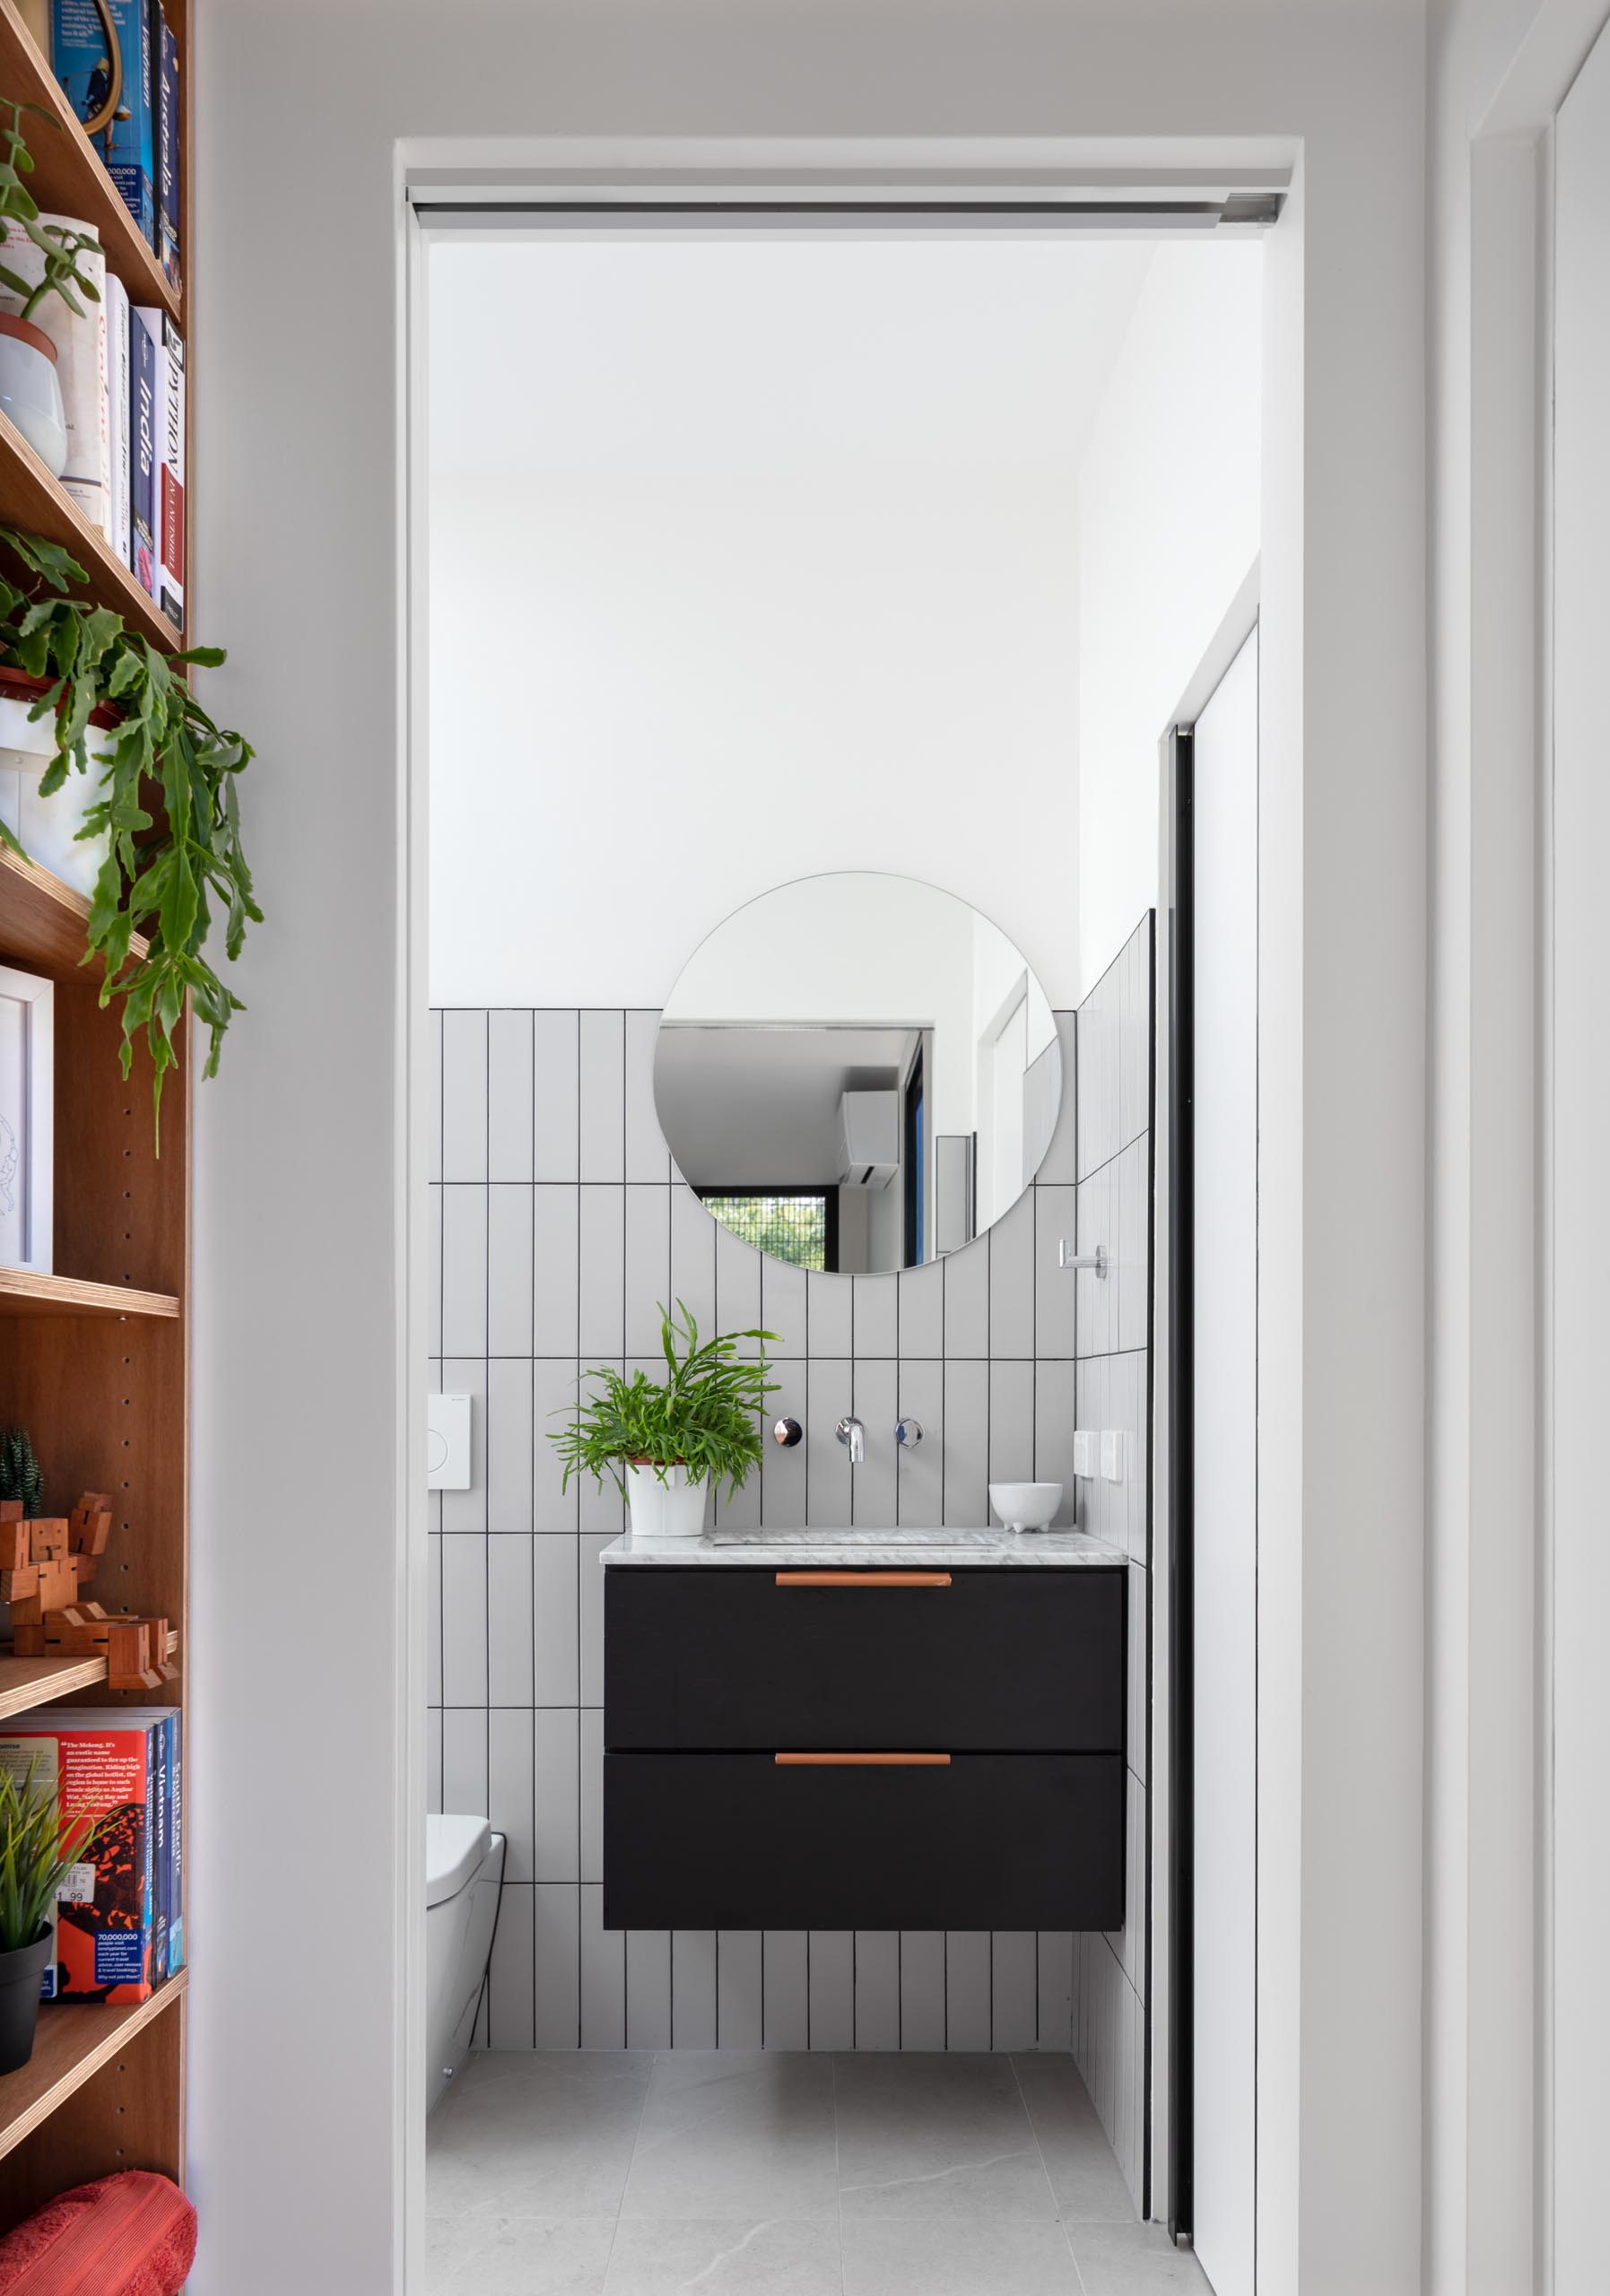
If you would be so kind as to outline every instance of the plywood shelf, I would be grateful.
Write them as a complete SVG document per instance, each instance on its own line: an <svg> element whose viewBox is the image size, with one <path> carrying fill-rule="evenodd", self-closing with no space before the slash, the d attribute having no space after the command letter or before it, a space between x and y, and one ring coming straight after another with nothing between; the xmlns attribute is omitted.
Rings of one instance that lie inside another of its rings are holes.
<svg viewBox="0 0 1610 2296"><path fill-rule="evenodd" d="M108 1673L105 1660L99 1657L18 1658L0 1653L0 1719L102 1684ZM178 1633L170 1628L168 1639L169 1657L177 1654Z"/></svg>
<svg viewBox="0 0 1610 2296"><path fill-rule="evenodd" d="M119 613L127 626L165 651L178 650L185 641L127 567L124 566L104 534L93 527L8 417L0 413L0 523L57 542L83 568L93 601ZM7 554L6 571L15 579L23 570Z"/></svg>
<svg viewBox="0 0 1610 2296"><path fill-rule="evenodd" d="M62 981L99 984L102 973L99 962L84 967L90 904L88 899L48 871L22 860L9 847L0 846L0 960ZM131 961L141 962L149 952L145 936L135 935L130 941Z"/></svg>
<svg viewBox="0 0 1610 2296"><path fill-rule="evenodd" d="M48 61L30 35L12 0L0 0L0 85L8 100L38 105L61 124L57 127L35 115L25 117L24 129L35 168L28 185L43 213L65 214L94 227L113 273L122 280L134 303L161 306L182 325L181 302L116 188L101 160L70 107Z"/></svg>
<svg viewBox="0 0 1610 2296"><path fill-rule="evenodd" d="M172 1319L179 1317L181 1303L178 1296L50 1274L39 1274L0 1267L0 1317L28 1316L119 1318L133 1316Z"/></svg>
<svg viewBox="0 0 1610 2296"><path fill-rule="evenodd" d="M181 1970L145 2002L125 2008L72 2004L41 2004L34 2052L28 2065L0 2079L0 2156L9 2152L27 2138L96 2073L125 2049L136 2033L175 2006L187 1988L187 1973Z"/></svg>

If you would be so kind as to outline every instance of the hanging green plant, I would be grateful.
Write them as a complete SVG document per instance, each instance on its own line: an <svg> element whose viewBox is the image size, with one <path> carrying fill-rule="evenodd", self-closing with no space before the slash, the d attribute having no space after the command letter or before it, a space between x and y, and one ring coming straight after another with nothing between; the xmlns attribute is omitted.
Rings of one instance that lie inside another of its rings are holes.
<svg viewBox="0 0 1610 2296"><path fill-rule="evenodd" d="M114 610L68 596L69 585L87 585L85 571L57 544L0 525L0 538L33 579L22 587L0 576L0 663L45 681L30 718L52 721L55 750L38 786L44 797L63 787L69 771L95 772L100 796L86 809L80 839L110 839L91 901L85 962L101 959L100 1004L121 999L122 1071L128 1077L136 1039L147 1042L153 1068L153 1110L159 1120L163 1076L174 1064L187 994L211 1035L204 1074L216 1074L223 1036L241 1001L222 982L206 952L217 911L224 918L224 952L232 961L241 951L248 920L262 922L239 836L237 779L255 753L239 735L216 726L178 673L182 665L217 666L226 658L222 649L201 647L167 656L127 627ZM94 713L111 709L117 722L104 735L91 726ZM16 837L0 822L0 839L28 859ZM145 784L161 795L160 810L147 810ZM148 943L144 954L130 954L136 934Z"/></svg>
<svg viewBox="0 0 1610 2296"><path fill-rule="evenodd" d="M43 257L43 277L34 283L0 263L0 284L24 298L20 316L31 321L49 294L57 293L75 315L83 316L80 294L98 303L100 292L91 278L79 268L79 257L100 252L97 236L63 224L42 222L38 204L21 178L34 170L22 126L24 112L32 114L59 131L62 123L43 106L0 98L0 224L15 221Z"/></svg>

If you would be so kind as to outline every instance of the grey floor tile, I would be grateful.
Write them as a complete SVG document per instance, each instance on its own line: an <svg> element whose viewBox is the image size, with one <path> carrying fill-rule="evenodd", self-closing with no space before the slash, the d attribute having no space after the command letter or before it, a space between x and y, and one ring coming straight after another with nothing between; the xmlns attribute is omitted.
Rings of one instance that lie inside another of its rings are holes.
<svg viewBox="0 0 1610 2296"><path fill-rule="evenodd" d="M1008 2057L959 2054L916 2057L859 2054L836 2058L840 2206L847 2224L853 2218L916 2219L1054 2220L1057 2209L1019 2087Z"/></svg>
<svg viewBox="0 0 1610 2296"><path fill-rule="evenodd" d="M1062 2228L1057 2223L846 2221L843 2229L843 2296L1079 2296L1079 2278Z"/></svg>
<svg viewBox="0 0 1610 2296"><path fill-rule="evenodd" d="M772 2217L807 2218L831 2215L836 2203L832 2057L829 2056L755 2052L675 2052L657 2058L622 2204L622 2218L718 2219L752 2222Z"/></svg>
<svg viewBox="0 0 1610 2296"><path fill-rule="evenodd" d="M701 2296L841 2296L838 2225L830 2218L809 2220L773 2219L754 2222L729 2220L682 2221L660 2218L621 2222L610 2262L604 2296L680 2296L696 2288Z"/></svg>
<svg viewBox="0 0 1610 2296"><path fill-rule="evenodd" d="M548 2219L614 2218L620 2204L648 2092L651 2058L641 2053L511 2051L482 2053L472 2058L449 2096L431 2118L428 2135L427 2208L436 2215L478 2212Z"/></svg>
<svg viewBox="0 0 1610 2296"><path fill-rule="evenodd" d="M427 2287L431 2296L602 2296L614 2229L610 2218L544 2219L503 2215L488 2212L440 2223L444 2239L429 2248Z"/></svg>
<svg viewBox="0 0 1610 2296"><path fill-rule="evenodd" d="M1049 2052L1016 2055L1013 2061L1064 2224L1114 2222L1126 2225L1136 2222L1136 2212L1118 2161L1095 2109L1070 2057Z"/></svg>
<svg viewBox="0 0 1610 2296"><path fill-rule="evenodd" d="M1086 2296L1211 2296L1210 2283L1192 2252L1176 2247L1162 2226L1137 2223L1127 2225L1071 2225L1068 2234Z"/></svg>

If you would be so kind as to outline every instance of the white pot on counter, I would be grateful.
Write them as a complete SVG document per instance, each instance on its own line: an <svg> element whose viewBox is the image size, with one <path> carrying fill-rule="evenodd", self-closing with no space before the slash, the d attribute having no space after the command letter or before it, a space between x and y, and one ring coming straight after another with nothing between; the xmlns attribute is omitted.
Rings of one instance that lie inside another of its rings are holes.
<svg viewBox="0 0 1610 2296"><path fill-rule="evenodd" d="M44 329L15 314L0 311L0 406L54 476L59 478L66 466L69 444L62 391L57 374L57 347Z"/></svg>
<svg viewBox="0 0 1610 2296"><path fill-rule="evenodd" d="M671 1465L657 1467L648 1461L627 1462L626 1470L631 1536L639 1540L696 1538L703 1532L710 1497L709 1479L690 1483L684 1466Z"/></svg>
<svg viewBox="0 0 1610 2296"><path fill-rule="evenodd" d="M91 894L109 847L109 834L81 841L77 839L88 809L102 794L94 752L107 744L108 727L92 723L88 738L90 766L86 773L70 766L63 787L47 798L39 796L39 785L55 749L48 720L30 720L30 710L45 683L8 670L0 672L0 815L36 865L48 871L86 897Z"/></svg>

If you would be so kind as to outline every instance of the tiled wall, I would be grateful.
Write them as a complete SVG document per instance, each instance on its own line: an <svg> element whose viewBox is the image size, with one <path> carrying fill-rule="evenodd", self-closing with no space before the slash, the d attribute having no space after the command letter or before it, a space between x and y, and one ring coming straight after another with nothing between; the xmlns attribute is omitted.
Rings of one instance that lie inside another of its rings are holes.
<svg viewBox="0 0 1610 2296"><path fill-rule="evenodd" d="M1082 1270L1076 1277L1077 1426L1092 1431L1117 1431L1122 1441L1122 1482L1097 1478L1077 1483L1081 1525L1130 1554L1127 1917L1122 1931L1080 1935L1075 1941L1074 2053L1139 2205L1146 2176L1145 2105L1149 2085L1148 1964L1148 1635L1151 1550L1149 1495L1153 1207L1153 929L1148 916L1081 1006L1077 1017L1077 1222L1081 1254L1104 1243L1110 1259L1106 1278Z"/></svg>
<svg viewBox="0 0 1610 2296"><path fill-rule="evenodd" d="M546 1430L574 1393L579 1363L653 1361L659 1301L680 1295L705 1325L779 1331L777 1409L803 1422L806 1441L788 1452L767 1446L764 1471L733 1504L732 1519L770 1526L986 1523L988 1481L1032 1476L1063 1481L1073 1520L1076 1280L1057 1266L1058 1239L1073 1234L1075 1168L1072 1015L1060 1016L1066 1077L1059 1125L1036 1186L993 1231L939 1263L896 1276L811 1276L761 1257L717 1225L673 1173L652 1109L652 1011L451 1010L433 1015L440 1126L431 1194L437 1275L431 1384L475 1396L474 1488L432 1499L431 1807L488 1813L509 1841L485 2035L496 2048L741 2047L1002 2049L1069 2046L1075 1942L1066 1933L605 1933L600 1919L602 1548L623 1526L614 1489L561 1492ZM853 1474L833 1427L852 1408L868 1428L867 1458ZM897 1451L892 1430L902 1413L921 1419L928 1439L913 1453Z"/></svg>

